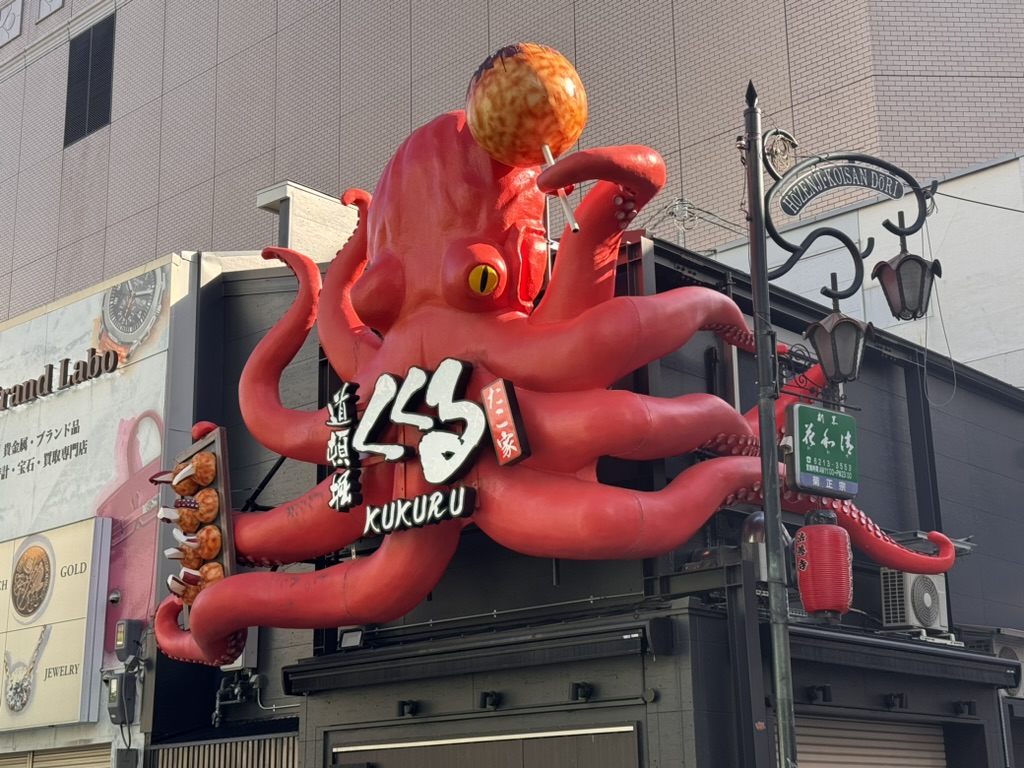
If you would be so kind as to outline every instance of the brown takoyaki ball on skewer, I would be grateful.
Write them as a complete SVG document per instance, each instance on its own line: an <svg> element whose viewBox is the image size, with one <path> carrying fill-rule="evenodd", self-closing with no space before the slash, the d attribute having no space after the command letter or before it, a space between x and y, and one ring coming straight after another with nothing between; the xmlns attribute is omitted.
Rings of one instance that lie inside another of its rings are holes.
<svg viewBox="0 0 1024 768"><path fill-rule="evenodd" d="M178 477L189 466L188 462L177 465L173 471L172 481L172 488L179 496L190 497L194 495L201 487L193 476L187 476L174 482L173 479Z"/></svg>
<svg viewBox="0 0 1024 768"><path fill-rule="evenodd" d="M203 560L211 560L217 557L220 553L222 545L222 535L220 530L217 526L209 525L202 527L197 533L186 535L176 529L173 533L181 547L195 549Z"/></svg>
<svg viewBox="0 0 1024 768"><path fill-rule="evenodd" d="M211 562L203 565L199 568L203 588L208 586L221 580L225 577L223 566L219 563L215 562Z"/></svg>
<svg viewBox="0 0 1024 768"><path fill-rule="evenodd" d="M198 551L204 560L211 560L219 555L222 547L222 535L220 530L217 526L211 525L203 526L194 536L198 541Z"/></svg>
<svg viewBox="0 0 1024 768"><path fill-rule="evenodd" d="M184 471L191 468L191 463L182 463L177 465L171 470L165 470L157 473L150 478L150 482L156 485L163 484L169 484L178 496L189 497L198 492L200 485L193 479L191 472L184 476L181 476Z"/></svg>
<svg viewBox="0 0 1024 768"><path fill-rule="evenodd" d="M217 491L211 488L207 488L198 492L194 498L198 506L197 515L199 521L204 524L212 523L216 518L219 513L219 496Z"/></svg>
<svg viewBox="0 0 1024 768"><path fill-rule="evenodd" d="M158 514L158 519L166 522L175 524L184 533L194 533L198 530L200 523L198 515L198 504L192 498L183 498L175 501L174 508L162 508Z"/></svg>
<svg viewBox="0 0 1024 768"><path fill-rule="evenodd" d="M212 453L205 450L194 455L191 460L192 465L195 469L193 477L200 487L205 487L210 485L216 479L217 473L216 456Z"/></svg>
<svg viewBox="0 0 1024 768"><path fill-rule="evenodd" d="M172 575L168 577L167 582L168 587L171 592L181 597L183 603L187 605L191 605L201 590L201 584L199 578L191 578L188 574L197 572L182 568L180 576Z"/></svg>
<svg viewBox="0 0 1024 768"><path fill-rule="evenodd" d="M196 569L201 567L203 563L203 559L199 553L198 548L186 546L166 548L164 554L168 559L180 561L183 568Z"/></svg>

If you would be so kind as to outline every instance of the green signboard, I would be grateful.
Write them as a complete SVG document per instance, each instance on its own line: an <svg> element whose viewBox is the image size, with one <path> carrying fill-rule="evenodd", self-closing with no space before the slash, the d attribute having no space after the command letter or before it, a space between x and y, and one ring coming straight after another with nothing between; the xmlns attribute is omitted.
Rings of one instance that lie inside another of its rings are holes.
<svg viewBox="0 0 1024 768"><path fill-rule="evenodd" d="M787 454L787 484L794 490L828 497L852 498L858 491L858 473L856 419L851 415L797 403L787 408L786 431L786 443L791 449Z"/></svg>

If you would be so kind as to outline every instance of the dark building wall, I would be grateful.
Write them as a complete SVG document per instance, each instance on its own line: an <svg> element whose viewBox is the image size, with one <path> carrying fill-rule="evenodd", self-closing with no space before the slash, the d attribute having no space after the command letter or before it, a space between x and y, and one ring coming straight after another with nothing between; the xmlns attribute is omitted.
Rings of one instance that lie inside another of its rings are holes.
<svg viewBox="0 0 1024 768"><path fill-rule="evenodd" d="M844 386L848 404L861 410L853 412L857 420L858 460L861 482L855 503L883 528L900 531L919 529L913 461L914 447L911 442L902 369L877 355L866 355L859 379Z"/></svg>
<svg viewBox="0 0 1024 768"><path fill-rule="evenodd" d="M223 324L223 346L210 351L207 364L223 366L223 384L220 403L209 407L219 409L208 414L199 411L197 418L218 421L228 429L232 472L233 503L238 509L270 471L278 456L252 439L245 427L238 404L238 384L243 368L257 345L290 307L295 297L296 279L289 270L282 268L229 274L209 289L221 295L220 320ZM302 410L317 409L318 339L313 330L281 378L280 388L282 403L287 407ZM274 477L258 500L262 504L280 504L307 491L316 481L314 467L294 461L287 463ZM197 386L201 391L204 385L203 366L198 375Z"/></svg>
<svg viewBox="0 0 1024 768"><path fill-rule="evenodd" d="M1024 764L1024 718L1017 717L1008 720L1010 731L1008 737L1010 749L1015 761L1015 765L1019 765Z"/></svg>
<svg viewBox="0 0 1024 768"><path fill-rule="evenodd" d="M605 724L637 723L641 765L733 766L739 763L730 651L721 599L710 600L716 611L690 607L672 612L676 638L672 654L546 665L316 692L303 698L285 695L279 670L313 655L311 631L260 630L260 670L266 674L262 711L250 702L225 713L231 719L299 715L304 765L318 765L331 745L491 732L577 727L581 722ZM368 629L365 653L402 647L429 649L441 644L562 622L599 621L618 614L627 606L650 605L688 590L682 569L691 552L709 544L735 544L742 511L718 516L681 551L651 561L596 563L534 559L503 550L478 531L467 531L445 576L428 600L398 622ZM994 401L976 380L959 386L953 408L932 406L944 531L957 536L973 533L981 512L998 517L995 500L1006 501L1016 486L1006 484L1021 458L1018 399L1008 394ZM863 492L857 502L883 527L900 530L918 528L913 453L902 362L877 351L869 353L863 378L846 388L851 403L858 406ZM294 294L294 279L285 269L235 276L216 289L223 298L224 349L219 413L198 413L196 417L220 420L230 429L236 507L263 478L275 456L251 442L237 412L237 378L256 343L287 309ZM722 350L711 334L700 334L649 373L653 391L662 396L716 389L714 359L723 360ZM955 620L1007 626L1001 599L984 598L986 575L976 568L987 545L955 566L950 578ZM811 685L826 673L852 709L878 708L878 693L889 681L834 667L799 666L799 686ZM318 367L315 340L309 340L287 373L281 389L287 405L315 408ZM261 497L260 503L280 503L308 489L314 483L311 467L287 461ZM856 606L870 615L849 622L876 629L879 615L877 568L865 562L858 565ZM937 719L950 694L980 699L978 691L943 689L939 700L935 682L894 678L921 700L919 716ZM624 464L601 470L640 487L655 480L657 471ZM1002 479L965 496L962 477L996 466ZM567 702L569 684L580 679L595 684L600 693L591 703ZM500 689L506 702L497 713L478 709L479 692ZM424 703L416 718L396 718L395 706L402 699ZM679 271L659 272L660 289L682 284ZM674 456L663 468L670 477L693 459ZM373 553L373 541L360 543L361 554ZM1021 568L1004 549L1007 569ZM658 693L651 702L639 698L648 688ZM932 384L933 400L943 386L941 378ZM801 702L802 713L822 714ZM993 502L980 509L977 494ZM999 532L976 535L987 542Z"/></svg>
<svg viewBox="0 0 1024 768"><path fill-rule="evenodd" d="M409 741L435 741L447 738L469 739L503 733L554 732L638 722L644 718L644 704L640 697L644 683L644 665L639 657L517 669L511 674L501 671L380 685L317 695L305 723L305 765L331 764L328 756L333 747ZM571 682L581 680L593 683L597 693L590 703L568 701ZM492 690L502 695L498 710L480 709L480 693ZM417 702L415 716L396 717L396 707L401 700Z"/></svg>
<svg viewBox="0 0 1024 768"><path fill-rule="evenodd" d="M240 510L263 482L269 480L255 502L268 508L300 496L316 483L316 467L300 462L286 460L271 477L279 456L252 439L243 421L238 403L238 383L243 369L257 344L280 319L295 300L296 278L286 267L237 272L226 272L204 287L200 320L200 363L197 369L197 420L211 420L227 429L231 467L232 506ZM253 701L223 708L225 722L293 716L304 711L305 700L284 696L280 677L276 669L312 654L312 631L261 627L254 630L257 636L258 669L262 672L260 699L266 710ZM317 334L315 328L282 376L280 387L282 402L289 407L302 410L317 409L319 362ZM312 570L312 564L297 563L286 567L291 571Z"/></svg>
<svg viewBox="0 0 1024 768"><path fill-rule="evenodd" d="M971 536L977 547L973 554L961 560L950 573L948 580L956 622L1024 629L1024 591L1018 588L1024 568L1024 521L1018 501L1024 491L1024 408L993 400L961 380L955 390L950 382L931 377L929 381L936 464L944 530L954 537Z"/></svg>
<svg viewBox="0 0 1024 768"><path fill-rule="evenodd" d="M303 755L307 766L328 760L333 747L408 742L487 738L499 734L552 734L579 729L635 725L638 745L632 756L624 754L612 762L518 763L514 754L505 765L529 765L690 766L697 768L724 768L738 765L733 693L729 680L730 651L722 615L684 602L666 604L658 614L671 623L672 644L637 655L501 669L497 660L493 671L383 683L320 693L310 697ZM567 637L559 642L564 647L576 643L577 653L587 653L587 633L595 627L595 622L574 625L568 622L557 625ZM513 653L524 636L523 630L499 631L480 640L502 643ZM482 710L479 705L480 692L494 690L502 695L498 710ZM588 701L571 701L570 688L573 682L588 682L593 691ZM418 706L415 716L396 716L396 706L400 700L414 700ZM607 622L626 627L631 617L608 615ZM374 651L358 651L371 663ZM445 641L440 639L440 656L445 653ZM536 637L543 637L545 629L538 626ZM406 765L382 761L381 765Z"/></svg>

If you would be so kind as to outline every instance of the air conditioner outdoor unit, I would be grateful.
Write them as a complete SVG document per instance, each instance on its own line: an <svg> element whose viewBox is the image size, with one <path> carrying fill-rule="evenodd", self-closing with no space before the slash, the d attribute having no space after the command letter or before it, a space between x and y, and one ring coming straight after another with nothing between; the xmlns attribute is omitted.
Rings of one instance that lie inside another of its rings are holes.
<svg viewBox="0 0 1024 768"><path fill-rule="evenodd" d="M886 629L921 629L948 632L949 626L947 609L945 576L915 574L881 568L882 622Z"/></svg>
<svg viewBox="0 0 1024 768"><path fill-rule="evenodd" d="M1024 661L1024 640L1017 638L1012 638L1002 634L994 638L994 651L995 655L1002 659L1006 659L1014 661ZM1024 687L1024 680L1014 688L1003 689L1006 696L1017 698L1022 696L1022 687Z"/></svg>

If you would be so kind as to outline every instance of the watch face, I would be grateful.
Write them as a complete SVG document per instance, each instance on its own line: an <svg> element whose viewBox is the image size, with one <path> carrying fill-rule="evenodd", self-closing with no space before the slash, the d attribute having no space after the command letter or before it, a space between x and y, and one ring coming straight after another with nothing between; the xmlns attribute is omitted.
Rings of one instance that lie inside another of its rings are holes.
<svg viewBox="0 0 1024 768"><path fill-rule="evenodd" d="M141 341L149 330L159 311L162 288L162 273L158 270L153 270L109 288L105 294L102 313L105 327L114 340L123 343L132 343Z"/></svg>
<svg viewBox="0 0 1024 768"><path fill-rule="evenodd" d="M42 545L34 544L24 549L17 558L12 576L11 597L12 606L20 618L28 618L38 613L49 595L52 577L52 568L50 554Z"/></svg>

